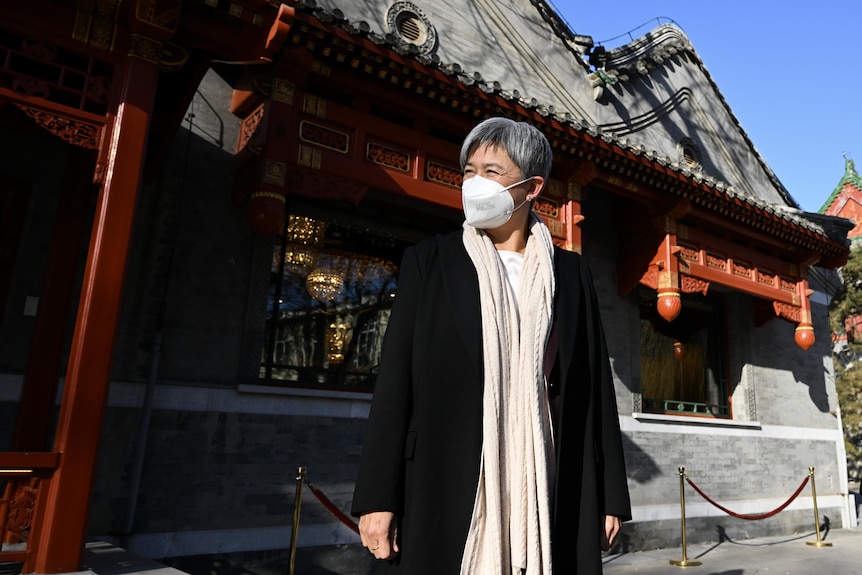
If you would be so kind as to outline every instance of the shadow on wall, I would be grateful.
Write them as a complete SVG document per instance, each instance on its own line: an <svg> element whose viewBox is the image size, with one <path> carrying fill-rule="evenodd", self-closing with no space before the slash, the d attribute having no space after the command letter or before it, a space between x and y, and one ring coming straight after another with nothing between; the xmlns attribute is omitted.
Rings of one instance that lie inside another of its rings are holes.
<svg viewBox="0 0 862 575"><path fill-rule="evenodd" d="M656 463L654 459L642 449L631 439L626 434L622 434L622 443L625 456L627 477L639 484L645 484L662 475L662 471Z"/></svg>
<svg viewBox="0 0 862 575"><path fill-rule="evenodd" d="M824 360L831 357L831 341L818 331L816 343L807 352L798 347L795 342L795 325L778 318L774 318L758 328L752 325L751 331L742 337L749 338L752 354L756 357L755 368L791 373L794 383L805 386L810 400L820 413L830 413L832 409L827 391L827 379L829 375ZM738 382L742 379L741 371L744 366L742 362L732 362L732 370L729 381ZM788 377L786 382L782 382L776 387L780 390L785 388L788 393L796 393Z"/></svg>

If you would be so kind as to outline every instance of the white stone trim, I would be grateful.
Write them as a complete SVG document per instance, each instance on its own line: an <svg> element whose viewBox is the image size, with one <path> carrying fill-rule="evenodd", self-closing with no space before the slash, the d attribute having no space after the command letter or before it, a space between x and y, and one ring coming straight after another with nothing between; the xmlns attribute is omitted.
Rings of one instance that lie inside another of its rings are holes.
<svg viewBox="0 0 862 575"><path fill-rule="evenodd" d="M778 439L843 442L843 435L841 429L766 425L757 422L684 416L636 413L631 416L620 416L621 430L625 432L650 432L683 435L715 435L749 437L753 436Z"/></svg>

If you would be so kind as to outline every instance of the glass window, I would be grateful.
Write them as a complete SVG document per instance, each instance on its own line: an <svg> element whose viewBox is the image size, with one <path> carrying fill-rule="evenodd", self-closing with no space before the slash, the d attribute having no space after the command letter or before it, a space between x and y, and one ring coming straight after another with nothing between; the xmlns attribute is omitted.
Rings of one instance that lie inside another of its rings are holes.
<svg viewBox="0 0 862 575"><path fill-rule="evenodd" d="M376 373L381 347L397 285L397 268L404 246L396 239L353 227L292 214L275 245L260 374L262 383L346 390L371 391Z"/></svg>
<svg viewBox="0 0 862 575"><path fill-rule="evenodd" d="M682 310L679 316L671 322L664 320L656 311L656 291L643 288L641 292L640 315L641 379L643 408L645 412L680 414L729 418L730 412L725 349L725 318L723 302L720 296L682 294Z"/></svg>

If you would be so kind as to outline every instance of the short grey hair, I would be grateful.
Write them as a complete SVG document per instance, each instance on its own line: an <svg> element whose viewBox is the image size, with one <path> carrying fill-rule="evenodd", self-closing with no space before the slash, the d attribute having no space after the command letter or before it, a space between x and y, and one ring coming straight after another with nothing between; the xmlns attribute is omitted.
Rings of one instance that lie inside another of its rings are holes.
<svg viewBox="0 0 862 575"><path fill-rule="evenodd" d="M541 176L547 181L550 173L553 156L549 142L543 133L535 127L525 122L518 122L502 117L494 117L484 120L472 129L463 142L460 153L460 164L462 172L472 154L481 146L485 144L495 147L499 146L505 151L520 170L524 179Z"/></svg>

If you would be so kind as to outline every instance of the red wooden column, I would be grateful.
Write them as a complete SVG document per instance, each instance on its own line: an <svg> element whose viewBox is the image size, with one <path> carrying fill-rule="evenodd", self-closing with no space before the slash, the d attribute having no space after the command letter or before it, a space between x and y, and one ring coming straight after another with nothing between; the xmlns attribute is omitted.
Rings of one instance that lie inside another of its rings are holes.
<svg viewBox="0 0 862 575"><path fill-rule="evenodd" d="M112 353L121 299L123 280L145 152L149 123L159 72L158 63L134 56L128 56L117 79L120 85L116 108L112 110L113 124L100 149L99 167L104 170L104 184L98 199L57 429L54 450L61 454L59 466L48 486L40 496L34 528L36 556L26 563L22 572L51 573L75 572L80 570L92 481L108 391Z"/></svg>
<svg viewBox="0 0 862 575"><path fill-rule="evenodd" d="M581 186L573 182L568 182L566 193L567 201L561 206L563 229L566 238L565 245L566 250L582 253L582 231L579 224L586 218L582 213L582 190Z"/></svg>

